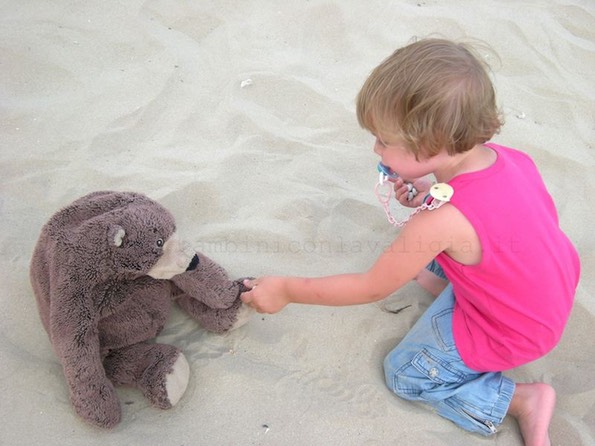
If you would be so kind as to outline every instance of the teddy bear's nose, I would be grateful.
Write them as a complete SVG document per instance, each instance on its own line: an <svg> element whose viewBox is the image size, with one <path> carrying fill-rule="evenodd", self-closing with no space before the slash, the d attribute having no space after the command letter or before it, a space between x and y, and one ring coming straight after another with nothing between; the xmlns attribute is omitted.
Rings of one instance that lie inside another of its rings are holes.
<svg viewBox="0 0 595 446"><path fill-rule="evenodd" d="M186 271L190 271L195 270L199 263L199 259L198 255L195 254L192 259L186 270Z"/></svg>

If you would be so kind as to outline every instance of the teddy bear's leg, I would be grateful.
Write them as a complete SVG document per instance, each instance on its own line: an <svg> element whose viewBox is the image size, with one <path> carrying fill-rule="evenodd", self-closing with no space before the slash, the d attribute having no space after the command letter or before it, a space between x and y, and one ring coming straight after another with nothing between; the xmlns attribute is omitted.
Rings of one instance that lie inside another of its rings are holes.
<svg viewBox="0 0 595 446"><path fill-rule="evenodd" d="M104 366L108 377L115 385L129 385L139 388L150 402L157 407L163 409L169 409L177 403L185 391L188 383L190 370L187 360L178 348L165 344L156 344L140 343L124 348L115 350L109 353L104 360Z"/></svg>

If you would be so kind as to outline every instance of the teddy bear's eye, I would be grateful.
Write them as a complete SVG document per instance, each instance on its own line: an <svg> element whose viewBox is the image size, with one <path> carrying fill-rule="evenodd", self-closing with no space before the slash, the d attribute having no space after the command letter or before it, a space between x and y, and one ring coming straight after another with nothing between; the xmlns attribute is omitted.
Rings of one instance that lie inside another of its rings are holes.
<svg viewBox="0 0 595 446"><path fill-rule="evenodd" d="M163 239L158 239L156 242L157 247L161 248L162 247L164 246L164 242Z"/></svg>

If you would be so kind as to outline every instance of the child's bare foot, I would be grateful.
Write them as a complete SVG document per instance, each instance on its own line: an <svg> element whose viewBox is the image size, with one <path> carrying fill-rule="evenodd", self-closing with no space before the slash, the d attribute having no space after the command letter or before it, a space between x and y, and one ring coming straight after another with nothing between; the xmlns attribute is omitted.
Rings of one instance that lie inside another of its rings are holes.
<svg viewBox="0 0 595 446"><path fill-rule="evenodd" d="M448 281L438 276L427 269L423 269L415 278L416 282L423 288L435 297L437 297L444 289L447 285Z"/></svg>
<svg viewBox="0 0 595 446"><path fill-rule="evenodd" d="M555 390L549 385L542 383L533 383L529 384L517 384L509 409L508 413L514 417L517 421L526 446L550 446L550 441L548 432L548 428L553 414L556 398Z"/></svg>

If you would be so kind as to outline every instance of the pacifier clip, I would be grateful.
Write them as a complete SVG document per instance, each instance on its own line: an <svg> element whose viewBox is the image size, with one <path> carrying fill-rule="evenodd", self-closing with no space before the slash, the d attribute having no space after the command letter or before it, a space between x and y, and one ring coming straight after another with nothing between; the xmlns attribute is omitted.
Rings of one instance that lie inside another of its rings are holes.
<svg viewBox="0 0 595 446"><path fill-rule="evenodd" d="M385 212L388 222L395 227L402 227L415 215L423 210L435 210L451 200L455 190L448 183L437 183L431 186L429 193L424 198L421 205L416 208L408 217L402 220L397 220L392 214L390 210L390 201L393 189L392 183L394 183L399 176L387 166L378 162L379 179L375 187L375 193ZM419 193L411 183L405 183L409 189L407 200L410 201ZM386 191L381 191L382 187Z"/></svg>

